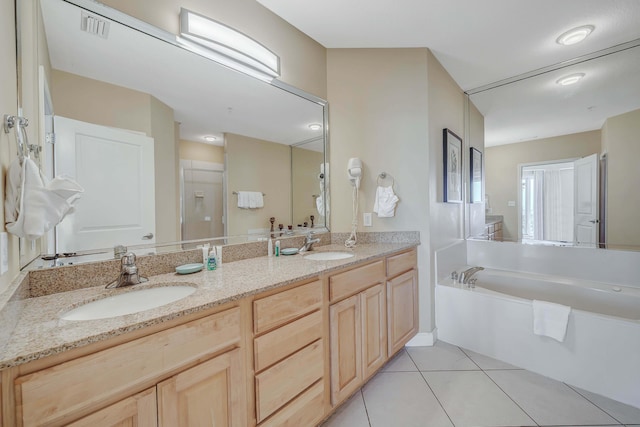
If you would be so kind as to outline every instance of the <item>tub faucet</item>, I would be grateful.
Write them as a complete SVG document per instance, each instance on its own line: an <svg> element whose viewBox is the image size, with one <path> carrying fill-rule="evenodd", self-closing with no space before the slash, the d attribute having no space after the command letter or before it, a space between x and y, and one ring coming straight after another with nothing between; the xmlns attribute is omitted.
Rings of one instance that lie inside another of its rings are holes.
<svg viewBox="0 0 640 427"><path fill-rule="evenodd" d="M315 232L311 231L305 236L305 241L303 245L299 250L299 254L304 252L313 250L313 247L312 247L314 243L318 243L320 242L320 238L313 238Z"/></svg>
<svg viewBox="0 0 640 427"><path fill-rule="evenodd" d="M469 285L469 287L474 287L476 278L475 280L473 277L477 272L484 270L484 268L482 267L472 267L460 273L458 280L458 283Z"/></svg>
<svg viewBox="0 0 640 427"><path fill-rule="evenodd" d="M106 286L107 289L112 288L116 288L138 284L149 281L148 279L139 275L137 266L135 265L136 257L135 253L129 252L124 255L121 259L121 272L117 279Z"/></svg>

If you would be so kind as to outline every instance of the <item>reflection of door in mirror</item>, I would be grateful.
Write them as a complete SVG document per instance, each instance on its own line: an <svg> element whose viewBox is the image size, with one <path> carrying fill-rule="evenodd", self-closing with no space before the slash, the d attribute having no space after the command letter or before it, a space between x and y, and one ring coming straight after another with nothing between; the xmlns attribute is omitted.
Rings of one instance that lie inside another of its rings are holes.
<svg viewBox="0 0 640 427"><path fill-rule="evenodd" d="M155 242L155 229L154 140L144 135L126 130L112 128L56 116L53 121L57 139L54 147L55 171L57 175L67 175L75 179L85 190L73 213L56 227L56 252L61 253L113 247L117 245L129 246Z"/></svg>
<svg viewBox="0 0 640 427"><path fill-rule="evenodd" d="M292 165L292 191L293 195L292 216L294 225L304 225L305 221L310 228L312 223L316 226L321 223L324 227L324 222L320 223L320 218L324 217L324 201L326 198L324 187L324 154L320 143L320 150L314 148L313 144L303 144L305 145L291 147ZM317 198L321 198L319 203Z"/></svg>

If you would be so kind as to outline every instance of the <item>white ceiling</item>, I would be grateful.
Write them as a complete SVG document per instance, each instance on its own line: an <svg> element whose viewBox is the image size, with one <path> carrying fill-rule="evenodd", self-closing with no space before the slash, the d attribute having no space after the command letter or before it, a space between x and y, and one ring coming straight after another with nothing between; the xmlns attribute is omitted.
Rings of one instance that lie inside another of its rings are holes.
<svg viewBox="0 0 640 427"><path fill-rule="evenodd" d="M640 0L475 0L371 0L367 1L343 0L303 1L295 0L257 0L327 48L364 48L429 47L458 85L465 91L640 38ZM534 136L539 137L599 129L609 112L623 112L640 107L640 83L638 61L632 61L634 67L621 77L622 70L613 67L608 79L630 84L629 90L621 90L618 83L613 96L603 85L590 85L592 92L581 97L576 90L582 83L566 91L549 88L548 80L540 79L477 95L471 98L485 116L485 141L488 146L520 141ZM585 24L594 24L595 30L584 42L571 46L562 46L556 43L557 36L570 29ZM598 110L598 114L562 116L567 111L580 111L596 106L588 112ZM599 82L608 75L602 73L597 76ZM556 118L554 123L544 122L549 117Z"/></svg>

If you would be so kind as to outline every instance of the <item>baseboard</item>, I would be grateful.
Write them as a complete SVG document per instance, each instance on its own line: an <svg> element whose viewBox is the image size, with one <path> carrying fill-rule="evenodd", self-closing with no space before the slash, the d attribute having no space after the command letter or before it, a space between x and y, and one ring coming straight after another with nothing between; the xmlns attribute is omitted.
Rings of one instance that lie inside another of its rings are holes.
<svg viewBox="0 0 640 427"><path fill-rule="evenodd" d="M433 346L437 339L437 329L433 328L435 329L431 332L420 332L409 341L406 345L408 347L429 346Z"/></svg>

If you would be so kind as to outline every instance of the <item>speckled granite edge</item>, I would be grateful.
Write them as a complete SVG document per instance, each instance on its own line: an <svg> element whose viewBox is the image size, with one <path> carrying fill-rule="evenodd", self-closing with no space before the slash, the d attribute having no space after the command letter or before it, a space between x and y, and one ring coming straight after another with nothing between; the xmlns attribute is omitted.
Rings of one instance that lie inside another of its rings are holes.
<svg viewBox="0 0 640 427"><path fill-rule="evenodd" d="M34 270L29 273L29 297L36 297L96 286L105 286L116 279L119 275L121 260L111 260L38 270ZM136 263L138 267L140 275L146 277L173 272L178 265L202 262L202 251L198 249L184 251L151 255L139 256Z"/></svg>
<svg viewBox="0 0 640 427"><path fill-rule="evenodd" d="M420 244L420 233L417 231L403 231L399 232L395 231L389 231L387 232L357 232L356 234L358 243L368 244L379 243L401 243ZM343 244L350 237L350 233L331 233L331 244Z"/></svg>

